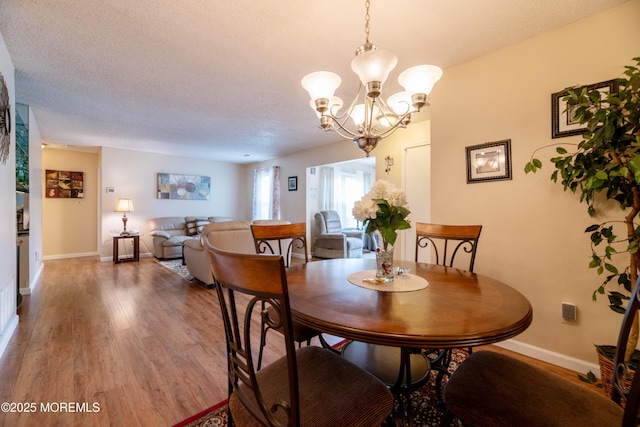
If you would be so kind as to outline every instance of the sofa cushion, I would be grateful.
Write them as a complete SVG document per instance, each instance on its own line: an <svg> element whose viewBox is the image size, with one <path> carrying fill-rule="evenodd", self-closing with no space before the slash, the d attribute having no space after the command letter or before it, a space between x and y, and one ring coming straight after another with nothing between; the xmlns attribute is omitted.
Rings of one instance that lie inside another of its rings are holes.
<svg viewBox="0 0 640 427"><path fill-rule="evenodd" d="M185 241L192 240L198 241L199 240L193 237L195 236L178 235L176 235L162 242L162 246L165 247L178 246L182 246Z"/></svg>
<svg viewBox="0 0 640 427"><path fill-rule="evenodd" d="M149 220L149 227L151 231L157 230L168 231L185 231L186 227L184 217L164 217L160 218L156 218ZM175 233L168 233L171 234L177 234Z"/></svg>
<svg viewBox="0 0 640 427"><path fill-rule="evenodd" d="M223 222L234 221L234 218L230 217L222 216L210 216L212 217L208 217L209 222L215 223L219 222Z"/></svg>
<svg viewBox="0 0 640 427"><path fill-rule="evenodd" d="M186 234L190 236L195 236L201 234L202 230L205 225L210 223L210 220L207 218L185 217L186 230Z"/></svg>

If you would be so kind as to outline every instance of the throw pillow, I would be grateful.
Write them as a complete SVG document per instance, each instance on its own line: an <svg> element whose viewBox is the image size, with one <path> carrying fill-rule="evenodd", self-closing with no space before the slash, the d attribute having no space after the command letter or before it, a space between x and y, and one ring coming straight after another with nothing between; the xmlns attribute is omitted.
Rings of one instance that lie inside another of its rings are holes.
<svg viewBox="0 0 640 427"><path fill-rule="evenodd" d="M208 219L201 218L197 218L192 220L191 220L186 223L187 231L187 235L192 236L194 236L201 233L204 226L205 225L209 223Z"/></svg>

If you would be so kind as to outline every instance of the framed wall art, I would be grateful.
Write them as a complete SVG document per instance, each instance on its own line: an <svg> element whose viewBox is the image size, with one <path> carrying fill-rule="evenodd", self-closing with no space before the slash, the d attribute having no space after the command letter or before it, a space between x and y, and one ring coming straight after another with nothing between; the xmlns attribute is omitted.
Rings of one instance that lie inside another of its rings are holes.
<svg viewBox="0 0 640 427"><path fill-rule="evenodd" d="M83 190L84 182L83 172L51 170L45 170L45 190L46 198L83 198L84 196Z"/></svg>
<svg viewBox="0 0 640 427"><path fill-rule="evenodd" d="M574 109L567 109L567 103L563 100L568 94L568 90L563 91L552 94L552 138L557 138L582 134L587 127L586 124L581 124L574 117L575 113ZM596 89L600 92L602 98L606 97L609 93L613 93L617 92L617 83L615 79L586 86L589 91Z"/></svg>
<svg viewBox="0 0 640 427"><path fill-rule="evenodd" d="M164 173L157 173L157 199L164 199L193 200L210 200L211 178L206 176Z"/></svg>
<svg viewBox="0 0 640 427"><path fill-rule="evenodd" d="M473 183L498 180L511 180L511 164L510 139L466 147L467 177L467 183Z"/></svg>
<svg viewBox="0 0 640 427"><path fill-rule="evenodd" d="M288 190L291 191L297 191L297 176L291 176L293 177L288 177Z"/></svg>

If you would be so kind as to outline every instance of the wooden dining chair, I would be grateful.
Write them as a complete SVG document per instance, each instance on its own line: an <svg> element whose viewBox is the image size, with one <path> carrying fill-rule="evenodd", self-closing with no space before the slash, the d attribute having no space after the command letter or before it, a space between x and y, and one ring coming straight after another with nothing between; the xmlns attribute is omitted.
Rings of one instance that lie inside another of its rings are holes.
<svg viewBox="0 0 640 427"><path fill-rule="evenodd" d="M262 254L283 255L285 262L285 267L289 269L294 248L304 252L304 259L305 263L309 261L306 234L306 223L295 223L293 224L261 225L252 224L251 229L257 254ZM316 331L294 321L293 326L293 332L294 340L300 347L303 342L310 346L311 339L320 334ZM262 325L260 351L258 361L258 370L262 365L262 357L266 341L266 336L269 329L273 329L263 320ZM275 315L272 307L267 309L271 311L271 316ZM282 332L280 328L272 328L277 331Z"/></svg>
<svg viewBox="0 0 640 427"><path fill-rule="evenodd" d="M465 425L484 426L611 426L636 427L640 416L640 374L636 373L630 384L626 381L627 365L623 360L634 317L638 315L640 304L639 296L640 280L638 280L627 307L618 338L612 391L610 397L573 382L542 369L509 356L490 351L479 351L469 356L451 376L444 389L444 398L448 411L442 425L449 425L456 416ZM624 410L619 404L624 403Z"/></svg>
<svg viewBox="0 0 640 427"><path fill-rule="evenodd" d="M324 348L312 346L296 349L293 337L293 329L284 260L281 255L238 254L222 251L205 242L207 254L212 269L224 324L228 359L229 405L230 425L245 426L380 426L391 413L394 401L392 395L385 385L371 374ZM259 327L263 317L274 329L282 330L286 355L260 370L256 368L253 347L254 329ZM262 303L274 308L277 317L273 317L261 309Z"/></svg>
<svg viewBox="0 0 640 427"><path fill-rule="evenodd" d="M435 257L435 264L451 267L453 267L457 256L463 252L468 254L468 263L463 270L473 272L478 242L482 228L482 225L444 225L418 222L415 224L416 234L416 244L415 261L418 262L421 249L430 250L433 257Z"/></svg>
<svg viewBox="0 0 640 427"><path fill-rule="evenodd" d="M308 248L306 236L306 223L267 225L260 225L252 224L251 228L257 254L279 254L283 256L285 260L285 268L290 267L292 257L294 249L297 249L304 254L305 263L309 261L308 254Z"/></svg>
<svg viewBox="0 0 640 427"><path fill-rule="evenodd" d="M448 267L464 267L460 269L473 272L476 254L482 225L446 225L416 222L416 242L415 261L419 262L419 253L431 251L431 262ZM423 351L428 354L431 361L432 370L437 371L436 386L439 395L443 378L450 375L449 368L453 354L451 349L424 349ZM460 260L465 253L468 260L468 265ZM467 351L471 354L472 348L468 347Z"/></svg>

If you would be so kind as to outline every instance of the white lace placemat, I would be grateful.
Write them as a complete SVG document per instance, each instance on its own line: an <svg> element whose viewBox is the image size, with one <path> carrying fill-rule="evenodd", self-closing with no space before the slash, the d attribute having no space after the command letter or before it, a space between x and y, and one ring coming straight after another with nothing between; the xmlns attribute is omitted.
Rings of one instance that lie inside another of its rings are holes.
<svg viewBox="0 0 640 427"><path fill-rule="evenodd" d="M393 281L381 283L375 280L376 270L366 270L354 273L353 273L348 276L348 281L354 285L373 290L388 292L403 292L420 290L426 288L429 284L427 280L419 276L411 274L396 275Z"/></svg>

